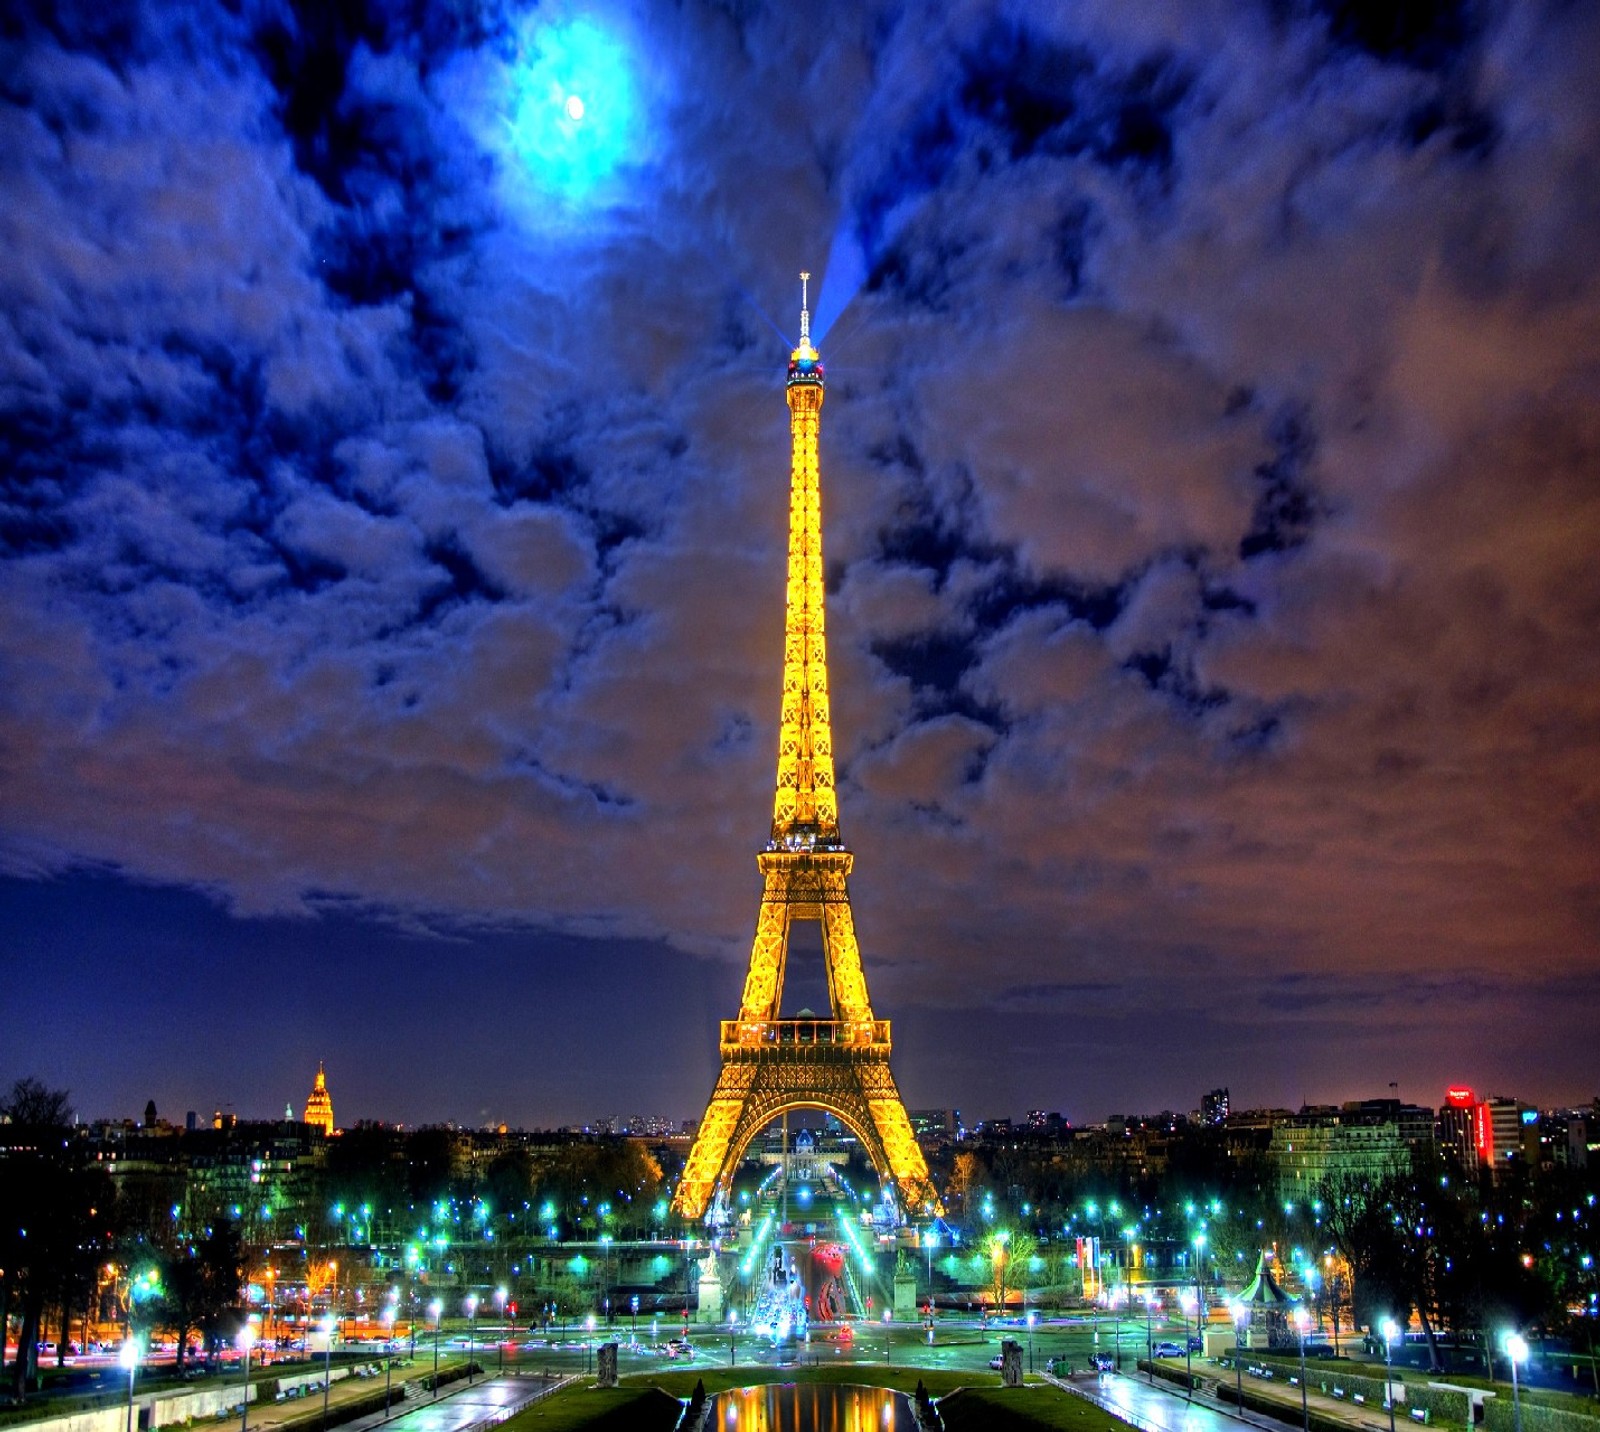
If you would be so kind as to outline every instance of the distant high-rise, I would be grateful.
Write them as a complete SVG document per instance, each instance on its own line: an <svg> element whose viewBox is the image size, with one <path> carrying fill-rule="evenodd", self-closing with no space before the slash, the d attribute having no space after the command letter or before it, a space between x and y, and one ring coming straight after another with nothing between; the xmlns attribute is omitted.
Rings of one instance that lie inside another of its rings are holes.
<svg viewBox="0 0 1600 1432"><path fill-rule="evenodd" d="M331 1136L334 1131L334 1119L331 1097L327 1088L323 1064L319 1060L319 1066L312 1091L307 1101L304 1118L305 1124L321 1128L325 1135Z"/></svg>
<svg viewBox="0 0 1600 1432"><path fill-rule="evenodd" d="M1212 1090L1202 1096L1200 1112L1202 1124L1210 1126L1220 1126L1226 1123L1230 1112L1230 1092L1226 1086Z"/></svg>
<svg viewBox="0 0 1600 1432"><path fill-rule="evenodd" d="M1438 1112L1438 1137L1441 1147L1453 1155L1465 1173L1474 1174L1479 1167L1481 1153L1488 1144L1488 1135L1481 1121L1480 1111L1483 1107L1476 1099L1472 1089L1465 1086L1453 1086L1446 1090L1446 1103Z"/></svg>

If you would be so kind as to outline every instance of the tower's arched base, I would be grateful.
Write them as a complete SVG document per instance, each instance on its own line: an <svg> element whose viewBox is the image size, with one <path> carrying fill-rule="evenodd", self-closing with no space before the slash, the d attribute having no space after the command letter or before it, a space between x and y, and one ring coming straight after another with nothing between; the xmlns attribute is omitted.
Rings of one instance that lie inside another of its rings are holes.
<svg viewBox="0 0 1600 1432"><path fill-rule="evenodd" d="M718 1186L726 1187L752 1139L777 1116L796 1108L814 1108L835 1115L858 1139L877 1171L895 1182L900 1207L914 1215L938 1211L939 1205L921 1149L917 1145L889 1065L889 1028L887 1020L855 1024L825 1020L774 1020L755 1023L724 1021L721 1071L673 1201L674 1212L693 1220L703 1216Z"/></svg>

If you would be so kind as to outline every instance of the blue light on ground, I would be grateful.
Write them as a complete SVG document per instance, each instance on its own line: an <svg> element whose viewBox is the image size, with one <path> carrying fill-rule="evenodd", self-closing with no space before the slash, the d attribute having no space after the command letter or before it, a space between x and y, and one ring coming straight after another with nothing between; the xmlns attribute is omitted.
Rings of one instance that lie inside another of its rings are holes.
<svg viewBox="0 0 1600 1432"><path fill-rule="evenodd" d="M510 71L507 112L509 154L535 192L575 201L590 197L619 167L635 145L637 101L629 46L619 37L586 19L557 23L530 23L522 37L520 58Z"/></svg>

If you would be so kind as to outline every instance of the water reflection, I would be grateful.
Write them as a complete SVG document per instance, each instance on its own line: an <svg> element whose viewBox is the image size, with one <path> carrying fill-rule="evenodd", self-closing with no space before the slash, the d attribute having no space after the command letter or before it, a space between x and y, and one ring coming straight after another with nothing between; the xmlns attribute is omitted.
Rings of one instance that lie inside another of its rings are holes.
<svg viewBox="0 0 1600 1432"><path fill-rule="evenodd" d="M901 1394L883 1388L792 1383L767 1385L724 1391L715 1399L712 1426L719 1432L911 1432L914 1427L909 1401Z"/></svg>

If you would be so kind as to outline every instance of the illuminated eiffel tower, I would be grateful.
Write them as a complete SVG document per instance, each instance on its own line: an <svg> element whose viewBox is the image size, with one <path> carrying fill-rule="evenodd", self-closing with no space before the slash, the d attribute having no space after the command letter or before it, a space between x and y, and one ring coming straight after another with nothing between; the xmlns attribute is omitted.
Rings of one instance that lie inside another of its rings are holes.
<svg viewBox="0 0 1600 1432"><path fill-rule="evenodd" d="M826 657L818 440L825 370L810 340L804 273L800 341L787 366L786 396L791 415L791 490L782 704L775 799L770 839L757 860L765 882L739 1018L721 1022L721 1071L673 1201L673 1210L690 1219L701 1218L719 1189L725 1191L751 1139L777 1116L797 1107L816 1108L835 1115L859 1140L882 1178L894 1180L900 1208L913 1216L941 1210L889 1066L890 1022L873 1017L846 888L854 857L841 838L833 766ZM832 1018L781 1019L780 1012L791 924L797 920L820 921Z"/></svg>

